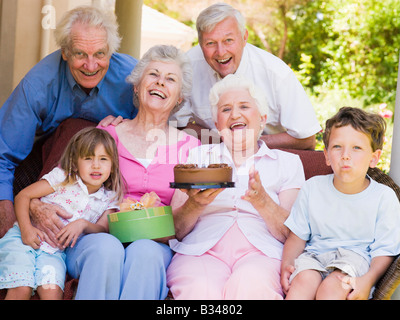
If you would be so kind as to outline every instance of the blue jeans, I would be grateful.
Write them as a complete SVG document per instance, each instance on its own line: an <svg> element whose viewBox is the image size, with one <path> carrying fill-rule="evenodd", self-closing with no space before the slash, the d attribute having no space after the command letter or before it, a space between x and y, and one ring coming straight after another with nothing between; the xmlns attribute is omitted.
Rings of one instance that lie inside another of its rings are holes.
<svg viewBox="0 0 400 320"><path fill-rule="evenodd" d="M115 300L120 299L143 300L161 300L166 298L169 289L166 284L166 270L172 258L172 251L167 245L149 240L139 240L132 243L125 249L118 239L109 234L103 233L84 235L76 244L74 248L67 248L66 253L66 261L68 273L74 278L80 278L76 296L77 300L83 299L90 300Z"/></svg>

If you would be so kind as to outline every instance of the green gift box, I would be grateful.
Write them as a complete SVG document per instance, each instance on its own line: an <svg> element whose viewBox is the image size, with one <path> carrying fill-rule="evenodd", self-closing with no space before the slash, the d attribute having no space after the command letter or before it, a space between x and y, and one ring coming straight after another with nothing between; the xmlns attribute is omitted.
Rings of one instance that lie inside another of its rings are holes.
<svg viewBox="0 0 400 320"><path fill-rule="evenodd" d="M156 207L130 211L113 213L108 215L109 229L110 233L120 240L123 243L132 242L141 239L154 239L172 236L175 235L175 231L171 206L163 206L161 207Z"/></svg>

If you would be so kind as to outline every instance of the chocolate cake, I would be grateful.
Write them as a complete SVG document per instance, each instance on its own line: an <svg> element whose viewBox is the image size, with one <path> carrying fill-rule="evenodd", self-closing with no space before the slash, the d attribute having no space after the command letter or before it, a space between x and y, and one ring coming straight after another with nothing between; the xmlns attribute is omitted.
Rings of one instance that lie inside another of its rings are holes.
<svg viewBox="0 0 400 320"><path fill-rule="evenodd" d="M212 164L205 168L199 168L197 164L179 164L174 167L174 179L175 183L183 183L206 184L219 183L228 182L232 182L232 168L226 164Z"/></svg>

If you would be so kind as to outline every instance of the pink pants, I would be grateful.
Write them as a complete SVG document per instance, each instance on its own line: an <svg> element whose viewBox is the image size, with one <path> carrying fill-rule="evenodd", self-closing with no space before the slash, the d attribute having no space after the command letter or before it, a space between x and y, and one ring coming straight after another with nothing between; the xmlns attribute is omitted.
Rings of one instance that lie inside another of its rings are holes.
<svg viewBox="0 0 400 320"><path fill-rule="evenodd" d="M249 242L235 223L218 242L215 246L201 256L195 256L175 254L167 271L167 283L175 299L198 300L226 300L284 299L280 283L280 270L281 260L270 258L257 249Z"/></svg>

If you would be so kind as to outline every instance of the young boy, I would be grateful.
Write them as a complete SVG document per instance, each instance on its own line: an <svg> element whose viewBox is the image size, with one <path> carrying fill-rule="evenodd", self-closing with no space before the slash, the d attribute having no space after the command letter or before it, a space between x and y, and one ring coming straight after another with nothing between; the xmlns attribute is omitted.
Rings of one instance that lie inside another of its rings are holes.
<svg viewBox="0 0 400 320"><path fill-rule="evenodd" d="M375 167L379 160L383 143L386 123L379 115L371 114L356 108L344 107L333 117L327 121L324 137L326 163L332 167L334 173L330 175L313 177L306 182L299 195L285 224L291 231L284 245L281 272L281 283L287 299L368 299L371 289L387 269L395 256L400 253L400 203L392 189L376 182L367 176L368 167Z"/></svg>

